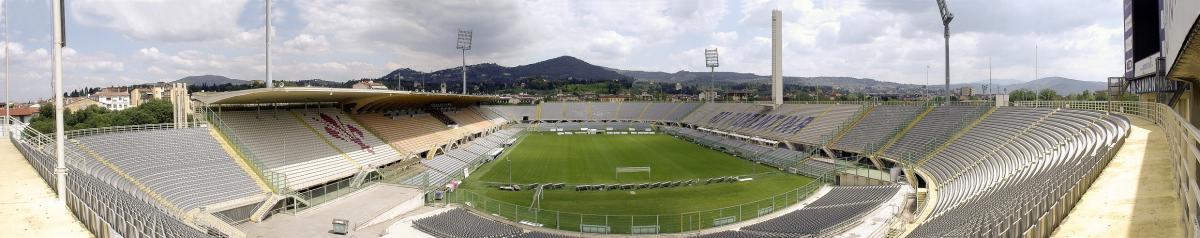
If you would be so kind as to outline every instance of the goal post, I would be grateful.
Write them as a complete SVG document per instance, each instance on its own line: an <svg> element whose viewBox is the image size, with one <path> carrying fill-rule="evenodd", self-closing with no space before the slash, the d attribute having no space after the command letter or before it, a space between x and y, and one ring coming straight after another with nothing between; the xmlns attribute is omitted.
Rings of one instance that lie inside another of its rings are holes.
<svg viewBox="0 0 1200 238"><path fill-rule="evenodd" d="M616 179L619 179L620 174L625 173L639 173L644 172L647 174L647 178L650 178L651 174L651 167L616 167L615 176Z"/></svg>

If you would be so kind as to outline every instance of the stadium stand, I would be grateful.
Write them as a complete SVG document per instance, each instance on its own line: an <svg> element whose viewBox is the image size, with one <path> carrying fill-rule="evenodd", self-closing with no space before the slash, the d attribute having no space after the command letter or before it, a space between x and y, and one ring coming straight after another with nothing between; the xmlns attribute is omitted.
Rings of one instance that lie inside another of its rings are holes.
<svg viewBox="0 0 1200 238"><path fill-rule="evenodd" d="M304 118L306 123L317 130L319 134L341 151L353 159L359 164L369 167L376 167L394 162L403 158L403 156L356 122L335 109L328 108L324 109L316 109L295 112L300 116Z"/></svg>
<svg viewBox="0 0 1200 238"><path fill-rule="evenodd" d="M617 115L612 118L616 120L629 121L640 120L640 116L649 109L648 107L654 103L638 102L624 102L619 104Z"/></svg>
<svg viewBox="0 0 1200 238"><path fill-rule="evenodd" d="M794 135L795 142L816 145L822 145L827 142L822 137L831 136L841 130L846 130L838 127L851 120L865 108L861 105L843 104L835 104L830 106L826 110L820 114L808 125Z"/></svg>
<svg viewBox="0 0 1200 238"><path fill-rule="evenodd" d="M352 115L353 118L370 128L384 141L403 151L415 154L427 152L462 137L455 133L436 119L429 115L395 116L390 116L380 113L372 113L370 114L360 114Z"/></svg>
<svg viewBox="0 0 1200 238"><path fill-rule="evenodd" d="M586 117L588 121L589 120L614 120L616 119L620 103L603 103L597 102L595 103L590 103L590 115Z"/></svg>
<svg viewBox="0 0 1200 238"><path fill-rule="evenodd" d="M360 171L357 165L346 155L339 152L315 133L315 129L311 129L292 112L287 110L265 110L261 111L225 111L218 114L228 128L223 132L234 134L243 144L239 145L254 152L257 161L269 170L286 175L288 189L300 190L308 187L351 176Z"/></svg>
<svg viewBox="0 0 1200 238"><path fill-rule="evenodd" d="M199 207L262 194L265 193L255 183L250 176L244 172L210 135L207 127L155 130L121 133L112 133L72 138L78 142L69 148L81 154L93 153L120 169L125 173L183 211L188 211Z"/></svg>
<svg viewBox="0 0 1200 238"><path fill-rule="evenodd" d="M909 155L922 157L931 152L937 146L947 141L950 136L977 119L993 106L983 105L981 106L938 106L917 123L884 152L894 158L905 158Z"/></svg>
<svg viewBox="0 0 1200 238"><path fill-rule="evenodd" d="M489 159L487 153L494 149L504 147L503 142L516 136L523 129L513 128L509 128L478 138L454 149L446 150L444 154L435 156L433 159L425 160L420 160L422 164L429 169L415 175L405 180L402 184L425 187L424 186L444 184L452 178L461 175L463 168L481 163L485 159Z"/></svg>
<svg viewBox="0 0 1200 238"><path fill-rule="evenodd" d="M1120 116L1085 110L1014 108L1000 108L989 117L939 153L920 165L929 172L938 185L938 198L928 218L910 234L914 237L954 236L974 236L1008 234L1023 234L1035 218L1027 214L1040 214L1054 208L1069 190L1071 185L1091 172L1101 168L1114 145L1123 138L1130 126L1128 120ZM1026 209L1034 213L1023 213Z"/></svg>
<svg viewBox="0 0 1200 238"><path fill-rule="evenodd" d="M456 238L477 237L481 238L498 237L511 237L519 234L523 231L515 227L479 217L471 213L464 209L460 208L451 210L440 214L416 220L413 224L418 229L436 237L449 238Z"/></svg>
<svg viewBox="0 0 1200 238"><path fill-rule="evenodd" d="M529 105L520 105L516 106L482 106L482 110L492 112L510 121L520 122L524 120L537 120L537 106Z"/></svg>
<svg viewBox="0 0 1200 238"><path fill-rule="evenodd" d="M832 235L847 224L851 224L867 212L875 208L895 195L899 190L899 186L890 185L888 186L842 186L834 187L825 195L797 210L769 220L747 226L736 232L727 232L706 237L778 237Z"/></svg>
<svg viewBox="0 0 1200 238"><path fill-rule="evenodd" d="M912 118L926 109L926 107L918 106L899 106L884 105L877 106L863 119L858 124L851 128L831 147L836 149L864 153L871 153L880 146L897 130L911 122Z"/></svg>

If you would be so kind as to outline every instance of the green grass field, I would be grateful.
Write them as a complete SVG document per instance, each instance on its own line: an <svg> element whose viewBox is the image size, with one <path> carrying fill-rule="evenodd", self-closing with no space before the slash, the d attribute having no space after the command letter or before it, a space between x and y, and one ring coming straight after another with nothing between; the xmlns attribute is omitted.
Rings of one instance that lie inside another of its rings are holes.
<svg viewBox="0 0 1200 238"><path fill-rule="evenodd" d="M540 209L570 213L616 215L647 215L674 214L678 217L664 223L680 223L672 228L664 226L661 232L678 231L711 226L711 222L699 222L735 213L739 220L757 216L758 209L765 207L776 209L795 202L808 194L794 190L811 182L811 178L783 173L773 168L760 165L666 135L561 135L529 133L516 145L498 159L485 165L475 172L461 187L460 199L471 200L478 209L508 217L522 217L516 220L537 220L551 227L561 226L562 214L556 214L553 220L548 217L539 217L518 206L530 206L533 192L529 190L516 192L499 190L494 185L498 183L507 183L510 158L513 183L567 183L568 187L561 190L545 190ZM570 184L603 184L685 180L749 174L755 180L742 182L669 188L605 191L574 191ZM616 167L652 167L651 176L644 173L625 173L618 180L614 174ZM597 223L585 221L594 218L577 216L571 224L559 229L577 230L578 223ZM712 214L680 215L679 214L713 210ZM614 232L620 233L621 227L613 226ZM660 216L656 222L664 222ZM772 196L790 193L780 197Z"/></svg>

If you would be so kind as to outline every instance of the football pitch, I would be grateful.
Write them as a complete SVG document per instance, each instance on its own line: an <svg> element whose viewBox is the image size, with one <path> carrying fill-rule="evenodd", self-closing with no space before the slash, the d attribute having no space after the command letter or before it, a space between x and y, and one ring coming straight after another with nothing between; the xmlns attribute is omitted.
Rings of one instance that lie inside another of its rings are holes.
<svg viewBox="0 0 1200 238"><path fill-rule="evenodd" d="M550 133L526 133L517 144L510 148L499 158L483 166L472 174L460 188L470 194L477 209L503 216L533 216L518 208L531 205L534 192L528 189L516 192L499 190L496 186L508 183L510 168L512 184L546 183L566 183L565 189L544 190L540 205L541 209L565 213L619 215L675 215L688 220L709 220L722 214L729 215L737 211L740 220L745 216L757 216L757 210L766 207L777 209L801 199L808 194L795 191L815 180L807 177L783 173L774 168L758 164L663 134L653 135L557 135ZM699 185L663 188L601 191L575 191L574 185L597 184L623 184L685 180L696 179ZM703 184L704 179L723 176L740 176L754 180L728 183ZM616 174L617 167L650 167L650 173L640 172ZM693 219L682 214L713 210L713 215L698 215ZM712 226L711 222L697 222L699 227ZM691 221L678 221L684 226L691 226ZM662 227L664 233L673 228ZM559 213L554 222L563 218ZM673 227L684 231L688 227ZM545 217L532 220L546 221Z"/></svg>

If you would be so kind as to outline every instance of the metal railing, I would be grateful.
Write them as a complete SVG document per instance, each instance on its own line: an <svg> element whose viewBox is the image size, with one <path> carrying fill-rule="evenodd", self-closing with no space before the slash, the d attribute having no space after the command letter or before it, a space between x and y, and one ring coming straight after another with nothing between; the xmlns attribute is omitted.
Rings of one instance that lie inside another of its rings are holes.
<svg viewBox="0 0 1200 238"><path fill-rule="evenodd" d="M278 194L294 194L288 186L286 174L274 172L267 169L265 165L251 151L243 149L246 144L241 141L238 137L224 122L217 113L207 107L203 107L203 112L207 121L218 130L223 137L230 143L230 147L243 158L254 173L262 179L266 180L268 187Z"/></svg>
<svg viewBox="0 0 1200 238"><path fill-rule="evenodd" d="M672 214L646 215L593 214L577 213L535 208L501 201L466 190L460 190L448 194L448 201L462 204L481 213L489 214L514 222L539 224L543 227L575 232L619 234L643 234L676 233L706 229L753 219L769 214L800 202L823 186L823 182L815 180L786 192L777 194L758 200L721 208Z"/></svg>

